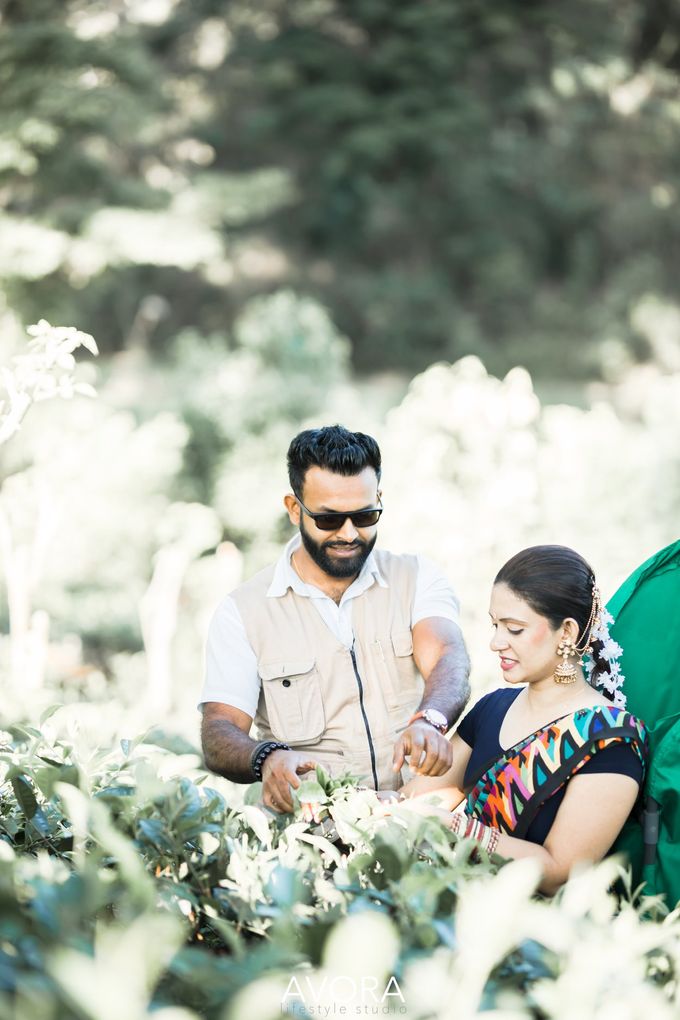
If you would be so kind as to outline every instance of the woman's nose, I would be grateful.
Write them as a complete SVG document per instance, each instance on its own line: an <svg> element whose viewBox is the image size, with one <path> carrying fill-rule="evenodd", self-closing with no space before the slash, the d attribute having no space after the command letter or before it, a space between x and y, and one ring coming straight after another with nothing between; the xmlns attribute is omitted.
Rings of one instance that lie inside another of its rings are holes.
<svg viewBox="0 0 680 1020"><path fill-rule="evenodd" d="M490 642L490 647L492 651L498 651L502 650L508 646L507 638L503 636L500 632L496 631L493 636Z"/></svg>

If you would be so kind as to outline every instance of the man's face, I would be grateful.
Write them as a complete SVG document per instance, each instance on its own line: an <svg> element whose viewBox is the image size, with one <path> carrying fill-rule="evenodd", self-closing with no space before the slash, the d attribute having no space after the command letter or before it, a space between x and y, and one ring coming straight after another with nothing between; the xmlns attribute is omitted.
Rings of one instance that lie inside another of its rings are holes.
<svg viewBox="0 0 680 1020"><path fill-rule="evenodd" d="M377 536L377 526L357 529L349 518L345 518L338 530L330 532L319 529L311 518L295 503L298 514L297 522L289 507L292 522L298 523L303 545L309 555L324 572L335 578L348 578L358 574L376 542ZM311 513L332 512L351 512L378 507L378 481L374 470L368 466L359 475L345 476L315 466L307 470L301 499Z"/></svg>

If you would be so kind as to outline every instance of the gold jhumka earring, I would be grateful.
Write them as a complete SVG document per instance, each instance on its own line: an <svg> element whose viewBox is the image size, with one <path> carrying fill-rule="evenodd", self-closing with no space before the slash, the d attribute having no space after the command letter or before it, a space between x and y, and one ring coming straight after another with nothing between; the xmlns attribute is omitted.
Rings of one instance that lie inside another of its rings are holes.
<svg viewBox="0 0 680 1020"><path fill-rule="evenodd" d="M576 682L579 674L575 663L568 660L573 656L580 656L580 666L584 665L584 657L592 651L591 641L593 632L600 622L602 610L602 604L599 589L593 579L592 592L593 602L589 618L583 633L584 637L580 646L567 638L562 639L558 646L558 654L563 658L554 671L553 678L555 683L566 685Z"/></svg>
<svg viewBox="0 0 680 1020"><path fill-rule="evenodd" d="M575 663L569 661L570 657L576 654L576 649L573 641L567 639L563 639L558 646L558 654L562 656L562 660L558 665L554 671L553 678L556 683L566 685L574 683L578 677L578 672Z"/></svg>

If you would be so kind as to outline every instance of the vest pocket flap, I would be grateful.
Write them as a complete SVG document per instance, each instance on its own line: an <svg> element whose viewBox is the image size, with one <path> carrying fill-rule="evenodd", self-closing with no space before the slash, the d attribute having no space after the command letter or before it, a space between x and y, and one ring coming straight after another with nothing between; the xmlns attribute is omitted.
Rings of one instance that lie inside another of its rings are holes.
<svg viewBox="0 0 680 1020"><path fill-rule="evenodd" d="M258 666L258 671L262 680L280 680L284 678L302 674L308 674L313 668L315 663L313 658L304 660L292 660L285 662L279 660L272 662L260 662Z"/></svg>
<svg viewBox="0 0 680 1020"><path fill-rule="evenodd" d="M325 728L325 713L319 674L314 658L283 660L271 660L258 663L258 671L261 678L263 703L258 710L263 717L265 730L269 730L274 738L294 746L317 742Z"/></svg>
<svg viewBox="0 0 680 1020"><path fill-rule="evenodd" d="M391 638L392 644L395 655L400 657L412 655L413 649L412 633L411 630L392 631Z"/></svg>

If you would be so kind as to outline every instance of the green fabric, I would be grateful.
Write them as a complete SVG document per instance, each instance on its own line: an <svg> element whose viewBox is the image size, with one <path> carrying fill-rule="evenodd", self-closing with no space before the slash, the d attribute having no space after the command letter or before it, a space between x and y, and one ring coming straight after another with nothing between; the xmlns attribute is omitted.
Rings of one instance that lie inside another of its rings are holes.
<svg viewBox="0 0 680 1020"><path fill-rule="evenodd" d="M643 865L642 874L648 891L665 894L669 906L673 906L680 901L680 808L678 788L680 784L680 714L662 721L655 727L652 763L645 792L660 804L660 815L659 841L656 858L653 864Z"/></svg>
<svg viewBox="0 0 680 1020"><path fill-rule="evenodd" d="M654 862L646 865L643 860L643 832L640 824L633 820L628 823L614 847L615 851L625 853L631 861L635 883L645 881L645 893L663 893L670 908L680 901L680 729L680 684L677 677L680 660L680 540L654 555L632 574L607 604L615 622L611 628L612 637L622 645L621 667L625 677L623 689L627 699L627 709L647 724L650 742L650 762L644 790L645 798L651 797L660 804L658 843Z"/></svg>

